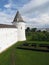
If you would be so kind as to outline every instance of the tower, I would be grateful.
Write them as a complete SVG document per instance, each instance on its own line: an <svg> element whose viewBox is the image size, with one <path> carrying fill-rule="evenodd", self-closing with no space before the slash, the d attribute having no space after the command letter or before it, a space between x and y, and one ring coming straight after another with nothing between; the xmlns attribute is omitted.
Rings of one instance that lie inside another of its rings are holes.
<svg viewBox="0 0 49 65"><path fill-rule="evenodd" d="M18 10L16 14L16 15L13 22L12 21L13 25L15 25L16 26L18 30L17 29L18 41L22 41L26 40L25 33L25 23L22 18Z"/></svg>

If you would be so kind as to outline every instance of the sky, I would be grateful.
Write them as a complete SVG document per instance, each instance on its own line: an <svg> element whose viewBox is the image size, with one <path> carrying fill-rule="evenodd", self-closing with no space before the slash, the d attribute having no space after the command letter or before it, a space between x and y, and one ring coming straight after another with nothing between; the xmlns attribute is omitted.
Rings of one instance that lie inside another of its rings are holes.
<svg viewBox="0 0 49 65"><path fill-rule="evenodd" d="M5 24L12 24L10 23L14 21L13 20L17 11L18 10L26 23L27 28L29 25L29 27L33 27L36 28L34 27L41 28L49 28L49 0L1 0L0 3L0 23L5 23L3 24L7 23Z"/></svg>

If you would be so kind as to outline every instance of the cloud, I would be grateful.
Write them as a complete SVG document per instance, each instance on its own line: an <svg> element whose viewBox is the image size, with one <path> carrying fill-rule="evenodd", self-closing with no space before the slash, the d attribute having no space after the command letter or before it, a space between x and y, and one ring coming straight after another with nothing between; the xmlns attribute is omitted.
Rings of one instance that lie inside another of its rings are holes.
<svg viewBox="0 0 49 65"><path fill-rule="evenodd" d="M13 22L14 16L9 15L3 12L0 12L0 23L5 23L3 24L7 23L5 24L11 24L12 20Z"/></svg>
<svg viewBox="0 0 49 65"><path fill-rule="evenodd" d="M49 14L47 13L43 13L41 14L37 17L35 18L31 18L23 16L23 18L26 22L27 27L36 27L39 28L37 27L42 28L44 27L45 28L49 27L48 24L49 26Z"/></svg>
<svg viewBox="0 0 49 65"><path fill-rule="evenodd" d="M5 8L14 10L18 10L20 7L20 5L17 1L13 0L8 0L8 3L4 5Z"/></svg>
<svg viewBox="0 0 49 65"><path fill-rule="evenodd" d="M24 5L20 10L22 13L28 12L28 11L32 10L32 9L37 7L49 1L47 0L31 0L31 1Z"/></svg>
<svg viewBox="0 0 49 65"><path fill-rule="evenodd" d="M34 27L49 27L49 26L46 25L49 25L49 0L31 0L31 1L24 5L20 10L21 14L22 14L25 21L27 21L27 26Z"/></svg>
<svg viewBox="0 0 49 65"><path fill-rule="evenodd" d="M17 9L19 10L24 20L26 21L27 25L27 26L34 27L45 27L46 24L46 28L48 24L49 25L49 0L33 0L27 1L27 3L22 2L24 3L25 4L21 4L23 6L20 6L20 4L21 2L17 3L17 0L15 3L14 0L9 0L9 2L4 5L4 9L5 8L7 9L1 12L0 13L0 20L3 22L9 22L13 21L13 19L16 13ZM49 26L48 26L48 27L49 27Z"/></svg>
<svg viewBox="0 0 49 65"><path fill-rule="evenodd" d="M7 4L3 6L6 8L11 8L11 4Z"/></svg>

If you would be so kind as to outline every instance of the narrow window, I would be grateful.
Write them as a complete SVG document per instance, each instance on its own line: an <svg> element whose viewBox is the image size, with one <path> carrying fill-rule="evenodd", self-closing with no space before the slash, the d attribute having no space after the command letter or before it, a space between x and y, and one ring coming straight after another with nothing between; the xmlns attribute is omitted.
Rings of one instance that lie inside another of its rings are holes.
<svg viewBox="0 0 49 65"><path fill-rule="evenodd" d="M21 28L22 30L22 27Z"/></svg>

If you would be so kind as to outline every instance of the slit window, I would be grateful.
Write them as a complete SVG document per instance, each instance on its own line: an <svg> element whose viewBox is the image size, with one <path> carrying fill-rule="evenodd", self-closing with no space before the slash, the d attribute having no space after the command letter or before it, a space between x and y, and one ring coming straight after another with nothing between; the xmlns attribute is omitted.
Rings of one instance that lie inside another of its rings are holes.
<svg viewBox="0 0 49 65"><path fill-rule="evenodd" d="M22 27L21 28L22 30Z"/></svg>

